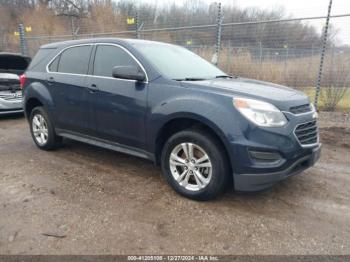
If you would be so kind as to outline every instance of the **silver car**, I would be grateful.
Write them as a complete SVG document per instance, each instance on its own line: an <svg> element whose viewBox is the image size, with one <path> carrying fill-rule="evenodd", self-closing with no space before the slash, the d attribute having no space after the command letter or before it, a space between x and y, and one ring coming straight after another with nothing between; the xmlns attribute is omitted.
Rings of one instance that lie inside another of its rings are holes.
<svg viewBox="0 0 350 262"><path fill-rule="evenodd" d="M19 75L23 73L28 66L30 62L30 58L18 54L8 53L0 53L0 115L16 113L23 113L22 104L22 93L20 88L20 84Z"/></svg>

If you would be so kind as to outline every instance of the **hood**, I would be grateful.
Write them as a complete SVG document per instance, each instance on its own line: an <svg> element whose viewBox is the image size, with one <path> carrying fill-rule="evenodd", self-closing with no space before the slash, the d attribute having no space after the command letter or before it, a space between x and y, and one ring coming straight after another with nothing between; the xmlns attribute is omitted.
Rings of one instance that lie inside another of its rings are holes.
<svg viewBox="0 0 350 262"><path fill-rule="evenodd" d="M232 95L232 97L238 96L256 99L265 101L273 104L282 110L286 110L290 107L309 103L309 99L305 94L301 92L288 87L267 82L244 78L238 78L226 79L219 79L199 81L190 81L182 82L182 85L189 87L197 87L209 91L214 92L223 93L227 95Z"/></svg>
<svg viewBox="0 0 350 262"><path fill-rule="evenodd" d="M27 68L31 60L29 57L23 56L19 54L11 53L0 53L0 72L7 73L11 73L19 75L23 73Z"/></svg>

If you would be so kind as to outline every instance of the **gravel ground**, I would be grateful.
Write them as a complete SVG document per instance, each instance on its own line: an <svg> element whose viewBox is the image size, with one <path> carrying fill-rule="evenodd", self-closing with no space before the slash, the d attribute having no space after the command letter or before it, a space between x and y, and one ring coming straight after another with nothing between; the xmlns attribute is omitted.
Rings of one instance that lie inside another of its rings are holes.
<svg viewBox="0 0 350 262"><path fill-rule="evenodd" d="M44 152L36 148L31 139L26 121L21 117L1 117L0 125L0 254L196 254L200 253L211 254L350 254L350 127L323 123L321 133L324 146L321 161L314 167L277 185L269 191L251 194L240 194L228 192L218 200L210 202L195 202L181 197L171 190L161 175L161 171L148 161L72 141L66 141L64 147L52 152Z"/></svg>

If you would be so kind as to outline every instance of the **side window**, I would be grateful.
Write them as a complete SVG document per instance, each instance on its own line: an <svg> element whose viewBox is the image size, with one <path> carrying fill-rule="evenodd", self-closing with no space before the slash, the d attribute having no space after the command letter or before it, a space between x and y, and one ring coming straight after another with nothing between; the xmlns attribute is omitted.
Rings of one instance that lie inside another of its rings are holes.
<svg viewBox="0 0 350 262"><path fill-rule="evenodd" d="M28 68L29 71L42 72L46 72L46 66L49 61L54 57L54 54L56 50L56 48L41 48L34 57Z"/></svg>
<svg viewBox="0 0 350 262"><path fill-rule="evenodd" d="M53 60L55 61L52 61L48 68L49 68L49 71L52 72L57 72L58 70L58 65L60 57L60 55L58 56Z"/></svg>
<svg viewBox="0 0 350 262"><path fill-rule="evenodd" d="M77 47L73 47L63 51L60 57L58 65L58 72L66 73L79 74L87 74L90 55L90 54L92 47L90 46L79 46Z"/></svg>
<svg viewBox="0 0 350 262"><path fill-rule="evenodd" d="M99 45L97 48L95 57L94 66L94 71L93 75L100 76L112 77L113 67L118 66L134 66L138 68L140 67L137 63L127 52L120 48L115 46Z"/></svg>

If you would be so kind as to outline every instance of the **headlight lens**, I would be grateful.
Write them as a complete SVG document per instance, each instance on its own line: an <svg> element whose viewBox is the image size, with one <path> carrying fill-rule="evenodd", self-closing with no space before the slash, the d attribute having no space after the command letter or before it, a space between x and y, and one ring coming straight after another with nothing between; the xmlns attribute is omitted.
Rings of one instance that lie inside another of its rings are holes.
<svg viewBox="0 0 350 262"><path fill-rule="evenodd" d="M310 103L311 111L312 113L313 111L313 118L316 119L318 118L318 114L315 107L313 103Z"/></svg>
<svg viewBox="0 0 350 262"><path fill-rule="evenodd" d="M257 100L252 99L240 98L234 98L233 101L234 106L249 120L259 126L268 127L279 127L284 126L287 122L287 120L283 113L273 105L269 103Z"/></svg>
<svg viewBox="0 0 350 262"><path fill-rule="evenodd" d="M311 111L315 111L315 107L313 103L310 103L310 107Z"/></svg>

